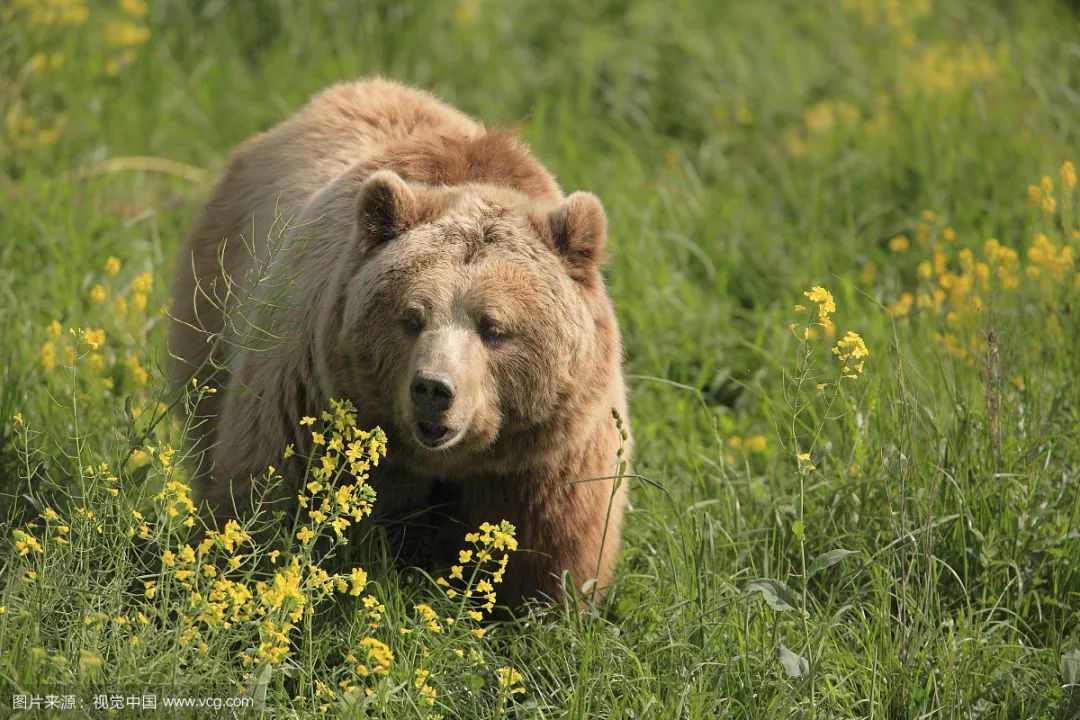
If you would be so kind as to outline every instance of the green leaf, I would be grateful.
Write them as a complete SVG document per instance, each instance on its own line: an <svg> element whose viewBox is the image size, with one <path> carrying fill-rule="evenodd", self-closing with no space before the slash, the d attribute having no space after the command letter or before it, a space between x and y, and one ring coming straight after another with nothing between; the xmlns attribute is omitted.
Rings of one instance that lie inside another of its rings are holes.
<svg viewBox="0 0 1080 720"><path fill-rule="evenodd" d="M271 677L273 668L270 663L262 663L257 671L253 685L252 697L254 698L257 707L261 707L265 705L267 691Z"/></svg>
<svg viewBox="0 0 1080 720"><path fill-rule="evenodd" d="M1080 686L1080 649L1075 649L1061 655L1061 671L1063 684L1070 685Z"/></svg>
<svg viewBox="0 0 1080 720"><path fill-rule="evenodd" d="M805 542L806 538L805 529L805 523L801 520L795 520L792 525L792 532L800 542Z"/></svg>
<svg viewBox="0 0 1080 720"><path fill-rule="evenodd" d="M826 552L813 559L807 571L807 578L811 577L820 571L828 568L838 563L848 556L858 554L857 551L853 551L844 549L835 549Z"/></svg>
<svg viewBox="0 0 1080 720"><path fill-rule="evenodd" d="M770 578L760 578L749 582L746 588L747 592L760 592L766 603L773 609L781 612L792 611L796 609L798 603L790 589L783 582Z"/></svg>
<svg viewBox="0 0 1080 720"><path fill-rule="evenodd" d="M779 661L784 670L785 674L790 677L801 677L807 674L809 670L809 664L807 659L788 649L785 645L781 643L779 649Z"/></svg>

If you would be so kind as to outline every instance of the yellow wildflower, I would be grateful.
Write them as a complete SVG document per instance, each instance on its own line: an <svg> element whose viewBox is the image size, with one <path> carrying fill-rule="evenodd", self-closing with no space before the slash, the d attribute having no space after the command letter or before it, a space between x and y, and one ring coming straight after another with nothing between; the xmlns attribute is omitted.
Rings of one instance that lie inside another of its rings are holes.
<svg viewBox="0 0 1080 720"><path fill-rule="evenodd" d="M1072 190L1077 185L1077 173L1074 165L1070 160L1065 160L1062 164L1060 171L1063 186L1068 190Z"/></svg>
<svg viewBox="0 0 1080 720"><path fill-rule="evenodd" d="M22 530L17 529L12 531L15 538L15 548L21 556L27 556L31 551L42 554L43 550L41 544L34 536Z"/></svg>
<svg viewBox="0 0 1080 720"><path fill-rule="evenodd" d="M87 329L80 329L80 340L86 344L92 350L97 350L101 345L105 343L105 330L89 328Z"/></svg>
<svg viewBox="0 0 1080 720"><path fill-rule="evenodd" d="M856 333L848 331L844 337L838 341L832 352L841 362L845 363L842 370L844 377L856 379L862 371L864 364L862 358L868 357L869 353L862 338Z"/></svg>
<svg viewBox="0 0 1080 720"><path fill-rule="evenodd" d="M518 671L509 667L501 667L496 670L497 678L499 686L503 688L510 688L511 694L524 693L525 691L524 687L519 685L523 679L523 675Z"/></svg>
<svg viewBox="0 0 1080 720"><path fill-rule="evenodd" d="M105 40L107 44L117 46L134 46L143 44L149 39L150 33L146 27L127 21L113 21L107 23L105 27Z"/></svg>
<svg viewBox="0 0 1080 720"><path fill-rule="evenodd" d="M819 323L826 327L830 326L833 322L829 319L829 315L837 310L833 297L829 291L820 286L814 286L811 290L804 292L804 296L809 299L817 305Z"/></svg>
<svg viewBox="0 0 1080 720"><path fill-rule="evenodd" d="M350 576L351 588L348 592L354 596L359 596L367 583L367 574L362 568L355 568L350 571Z"/></svg>
<svg viewBox="0 0 1080 720"><path fill-rule="evenodd" d="M123 11L131 16L140 18L145 16L148 12L148 6L145 0L121 0L120 6Z"/></svg>
<svg viewBox="0 0 1080 720"><path fill-rule="evenodd" d="M381 675L388 675L390 666L394 660L394 654L386 644L372 637L366 637L361 642L362 646L366 649L367 659L375 664L371 671Z"/></svg>

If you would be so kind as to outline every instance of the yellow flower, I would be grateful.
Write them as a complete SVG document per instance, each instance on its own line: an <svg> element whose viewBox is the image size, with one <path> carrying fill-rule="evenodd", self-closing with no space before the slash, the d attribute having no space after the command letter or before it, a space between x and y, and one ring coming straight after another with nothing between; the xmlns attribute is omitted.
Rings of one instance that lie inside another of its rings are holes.
<svg viewBox="0 0 1080 720"><path fill-rule="evenodd" d="M125 365L135 382L139 385L145 385L149 379L149 374L142 365L139 359L136 355L129 355L125 361Z"/></svg>
<svg viewBox="0 0 1080 720"><path fill-rule="evenodd" d="M350 571L350 576L351 588L348 592L354 596L359 596L367 583L367 574L362 568L355 568Z"/></svg>
<svg viewBox="0 0 1080 720"><path fill-rule="evenodd" d="M848 331L844 337L838 341L832 352L839 360L845 364L842 371L845 378L856 379L863 370L863 363L862 359L869 356L868 350L862 338L856 333Z"/></svg>
<svg viewBox="0 0 1080 720"><path fill-rule="evenodd" d="M17 529L12 531L15 538L15 547L21 556L27 556L31 551L42 554L43 550L41 544L34 536L22 530Z"/></svg>
<svg viewBox="0 0 1080 720"><path fill-rule="evenodd" d="M121 9L126 13L132 16L140 18L145 16L148 12L148 6L145 0L121 0Z"/></svg>
<svg viewBox="0 0 1080 720"><path fill-rule="evenodd" d="M799 467L799 471L804 474L809 473L815 470L815 466L811 461L810 453L800 453L796 456Z"/></svg>
<svg viewBox="0 0 1080 720"><path fill-rule="evenodd" d="M144 272L135 277L131 286L133 293L149 293L153 286L153 276L151 272Z"/></svg>
<svg viewBox="0 0 1080 720"><path fill-rule="evenodd" d="M315 417L305 416L301 418L299 423L301 426L312 425L315 421Z"/></svg>
<svg viewBox="0 0 1080 720"><path fill-rule="evenodd" d="M109 277L115 277L120 272L121 266L121 261L117 258L111 255L106 261L104 265L104 270Z"/></svg>
<svg viewBox="0 0 1080 720"><path fill-rule="evenodd" d="M890 250L897 253L907 251L910 246L910 241L905 235L897 235L890 239L888 244Z"/></svg>
<svg viewBox="0 0 1080 720"><path fill-rule="evenodd" d="M307 545L316 534L308 527L304 527L297 533L297 537L303 544Z"/></svg>
<svg viewBox="0 0 1080 720"><path fill-rule="evenodd" d="M90 292L90 300L96 304L104 303L107 295L106 289L103 285L99 284L93 287Z"/></svg>
<svg viewBox="0 0 1080 720"><path fill-rule="evenodd" d="M165 566L170 567L174 567L176 563L176 556L174 552L170 550L166 550L162 555L162 560Z"/></svg>
<svg viewBox="0 0 1080 720"><path fill-rule="evenodd" d="M501 667L496 670L499 687L508 688L516 685L523 680L523 675L518 671L509 667ZM512 692L524 692L524 688L521 687L512 689Z"/></svg>
<svg viewBox="0 0 1080 720"><path fill-rule="evenodd" d="M909 292L904 291L897 302L888 308L890 314L894 317L902 317L910 313L915 301L914 296Z"/></svg>
<svg viewBox="0 0 1080 720"><path fill-rule="evenodd" d="M819 323L827 327L832 324L828 316L836 310L836 306L833 297L829 291L820 286L814 286L811 290L804 292L804 296L809 299L817 305Z"/></svg>
<svg viewBox="0 0 1080 720"><path fill-rule="evenodd" d="M92 350L97 350L101 345L105 343L105 330L89 328L87 329L80 329L80 339Z"/></svg>
<svg viewBox="0 0 1080 720"><path fill-rule="evenodd" d="M105 40L107 44L117 46L135 46L145 43L149 38L150 33L146 27L127 21L113 21L107 23L105 27Z"/></svg>
<svg viewBox="0 0 1080 720"><path fill-rule="evenodd" d="M745 439L744 445L747 451L754 453L759 453L764 451L766 446L766 438L762 435L755 435Z"/></svg>
<svg viewBox="0 0 1080 720"><path fill-rule="evenodd" d="M1065 160L1062 165L1060 171L1063 186L1068 190L1072 190L1077 185L1077 175L1075 167L1071 161Z"/></svg>
<svg viewBox="0 0 1080 720"><path fill-rule="evenodd" d="M381 675L388 675L390 666L394 660L394 654L386 644L372 637L366 637L361 642L362 646L367 649L367 659L375 664L371 671Z"/></svg>

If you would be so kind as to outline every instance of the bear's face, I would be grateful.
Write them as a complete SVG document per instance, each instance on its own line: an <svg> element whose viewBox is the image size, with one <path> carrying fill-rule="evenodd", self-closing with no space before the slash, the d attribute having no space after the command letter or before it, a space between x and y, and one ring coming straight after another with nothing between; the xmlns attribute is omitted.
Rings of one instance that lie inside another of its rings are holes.
<svg viewBox="0 0 1080 720"><path fill-rule="evenodd" d="M551 419L579 384L583 365L598 362L596 305L589 296L602 293L596 263L604 238L604 213L594 197L578 193L559 204L541 206L515 193L484 186L444 189L408 184L392 172L380 171L367 180L360 192L356 241L363 255L345 289L338 347L343 357L333 364L366 421L384 427L401 456L403 451L419 469L440 475L490 452L500 438L520 434ZM610 313L609 303L598 303Z"/></svg>

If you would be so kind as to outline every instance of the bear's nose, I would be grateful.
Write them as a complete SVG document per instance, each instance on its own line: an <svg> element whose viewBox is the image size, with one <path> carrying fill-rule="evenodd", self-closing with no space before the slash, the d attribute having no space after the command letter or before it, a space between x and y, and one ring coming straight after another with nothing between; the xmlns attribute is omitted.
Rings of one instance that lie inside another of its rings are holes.
<svg viewBox="0 0 1080 720"><path fill-rule="evenodd" d="M445 374L420 371L415 375L410 387L413 404L420 410L434 413L446 411L451 405L454 395L453 385L449 377Z"/></svg>

